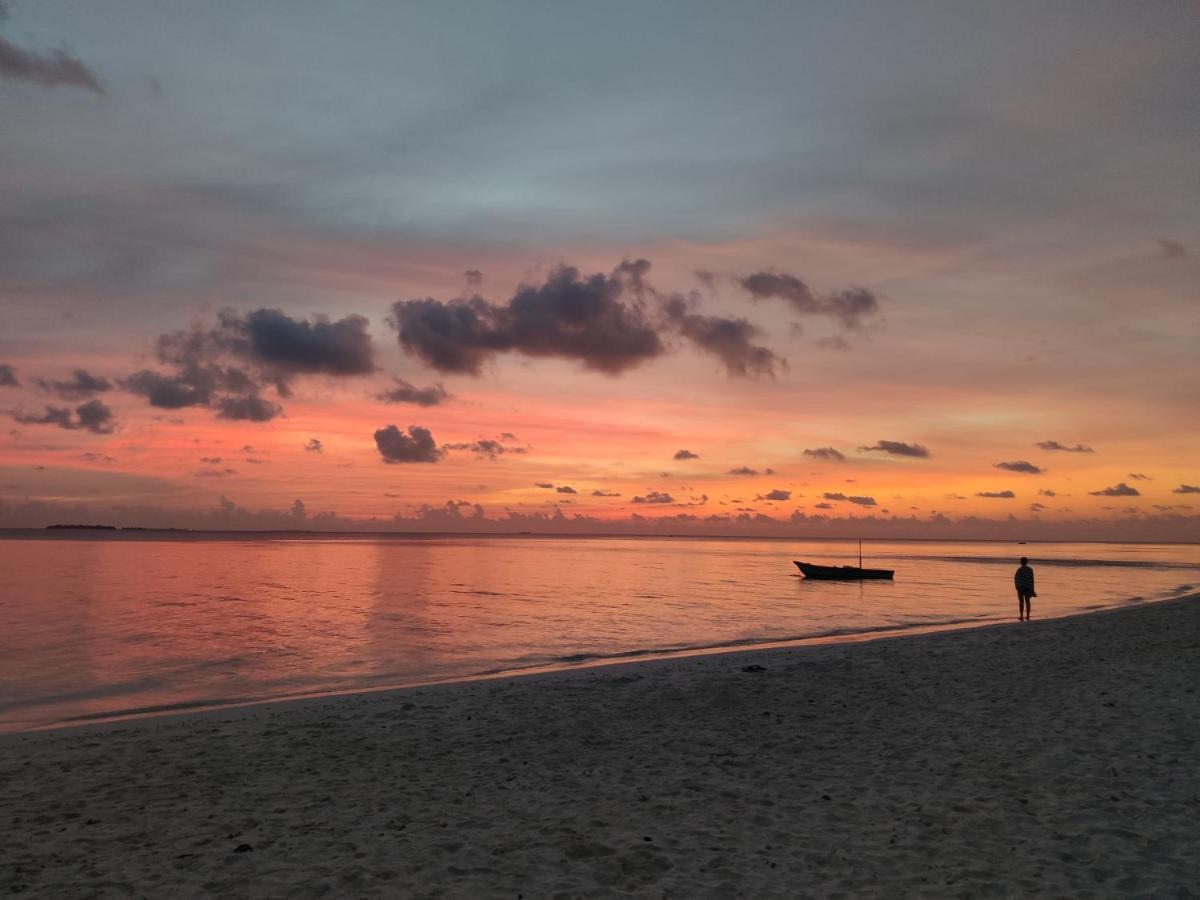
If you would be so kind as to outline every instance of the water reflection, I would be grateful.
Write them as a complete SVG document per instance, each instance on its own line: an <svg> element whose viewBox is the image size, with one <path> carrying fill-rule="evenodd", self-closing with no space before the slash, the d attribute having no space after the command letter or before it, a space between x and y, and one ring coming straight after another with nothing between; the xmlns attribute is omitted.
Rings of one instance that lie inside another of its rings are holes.
<svg viewBox="0 0 1200 900"><path fill-rule="evenodd" d="M872 544L868 558L896 569L896 582L808 582L794 574L793 557L839 565L850 560L848 545L810 542L610 539L343 538L319 540L132 541L0 540L0 728L176 704L276 697L470 674L481 671L649 652L961 621L1009 620L1017 615L1010 582L1016 558L1027 552L1038 566L1039 618L1129 601L1128 583L1147 601L1179 594L1200 583L1200 553L1195 546L1085 545Z"/></svg>

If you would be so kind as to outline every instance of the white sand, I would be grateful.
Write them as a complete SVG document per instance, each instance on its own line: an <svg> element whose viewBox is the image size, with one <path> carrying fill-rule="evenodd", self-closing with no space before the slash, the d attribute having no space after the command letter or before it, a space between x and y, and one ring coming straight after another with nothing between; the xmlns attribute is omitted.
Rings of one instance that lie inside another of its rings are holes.
<svg viewBox="0 0 1200 900"><path fill-rule="evenodd" d="M47 896L522 896L1123 896L1196 897L1200 888L1200 598L1074 618L836 646L730 654L523 679L421 689L16 737L0 742L0 890Z"/></svg>

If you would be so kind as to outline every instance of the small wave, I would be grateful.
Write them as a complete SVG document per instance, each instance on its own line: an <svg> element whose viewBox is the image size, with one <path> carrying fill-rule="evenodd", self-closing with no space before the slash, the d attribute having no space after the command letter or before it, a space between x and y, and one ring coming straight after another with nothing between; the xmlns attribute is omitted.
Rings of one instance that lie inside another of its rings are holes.
<svg viewBox="0 0 1200 900"><path fill-rule="evenodd" d="M1094 559L1080 558L1040 558L1030 557L1036 566L1068 567L1099 567L1174 570L1200 570L1200 563L1186 563L1161 561ZM1012 564L1016 559L1012 556L948 556L888 555L887 559L895 559L980 564Z"/></svg>
<svg viewBox="0 0 1200 900"><path fill-rule="evenodd" d="M450 593L483 596L505 596L504 592L498 592L479 589L473 589L469 590L451 590Z"/></svg>
<svg viewBox="0 0 1200 900"><path fill-rule="evenodd" d="M607 653L589 652L549 656L526 656L515 660L523 665L490 669L476 674L489 675L529 668L558 665L571 665L592 662L629 659L727 649L856 635L866 635L910 630L920 628L979 623L981 615L967 618L921 620L864 628L842 628L787 635L757 636L716 642L635 648Z"/></svg>

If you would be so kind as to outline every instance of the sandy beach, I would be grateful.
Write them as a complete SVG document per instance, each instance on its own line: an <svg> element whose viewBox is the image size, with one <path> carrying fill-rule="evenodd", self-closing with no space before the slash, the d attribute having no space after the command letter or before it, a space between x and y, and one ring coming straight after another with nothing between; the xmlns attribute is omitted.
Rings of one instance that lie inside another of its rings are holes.
<svg viewBox="0 0 1200 900"><path fill-rule="evenodd" d="M308 896L597 897L870 896L1194 896L1200 892L1200 763L1200 597L1069 618L849 644L736 653L336 698L6 737L0 744L0 890L46 897Z"/></svg>

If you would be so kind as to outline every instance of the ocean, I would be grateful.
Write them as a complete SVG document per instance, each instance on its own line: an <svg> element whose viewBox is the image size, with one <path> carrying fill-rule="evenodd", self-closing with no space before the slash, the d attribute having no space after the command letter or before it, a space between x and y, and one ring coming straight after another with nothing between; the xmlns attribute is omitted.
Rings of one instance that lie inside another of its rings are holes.
<svg viewBox="0 0 1200 900"><path fill-rule="evenodd" d="M1186 595L1200 587L1200 545L1092 543L868 542L864 565L896 569L895 582L812 582L799 577L793 559L830 564L857 564L856 542L796 540L362 535L51 533L0 538L0 731L10 731L527 670L794 641L844 640L933 628L975 626L1017 619L1012 574L1021 555L1029 556L1037 574L1036 619Z"/></svg>

